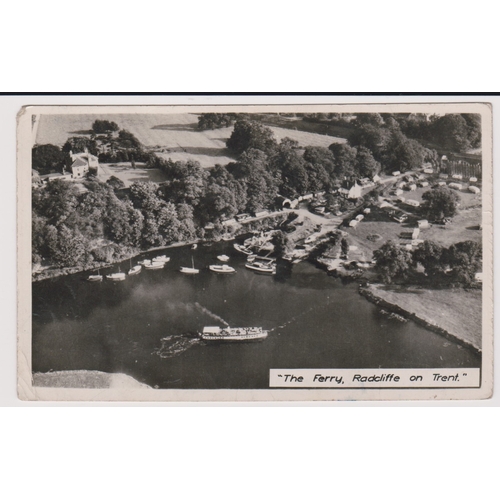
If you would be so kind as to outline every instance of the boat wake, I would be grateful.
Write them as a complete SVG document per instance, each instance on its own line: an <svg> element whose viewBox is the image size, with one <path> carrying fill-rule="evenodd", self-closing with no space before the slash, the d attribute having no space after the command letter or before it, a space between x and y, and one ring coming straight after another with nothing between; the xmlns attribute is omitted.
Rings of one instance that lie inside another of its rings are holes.
<svg viewBox="0 0 500 500"><path fill-rule="evenodd" d="M321 309L330 305L329 298L328 298L327 302L323 304L319 304L312 306L299 314L292 317L287 321L284 323L269 330L269 333L282 329L295 322L304 316L318 310L319 309Z"/></svg>
<svg viewBox="0 0 500 500"><path fill-rule="evenodd" d="M199 343L199 339L182 335L172 335L161 339L161 347L155 349L152 353L157 355L164 359L171 358L180 355L194 345Z"/></svg>
<svg viewBox="0 0 500 500"><path fill-rule="evenodd" d="M229 326L229 325L224 319L210 311L204 307L202 306L197 302L193 303L197 309L202 312L206 314L212 318L223 323L225 326Z"/></svg>

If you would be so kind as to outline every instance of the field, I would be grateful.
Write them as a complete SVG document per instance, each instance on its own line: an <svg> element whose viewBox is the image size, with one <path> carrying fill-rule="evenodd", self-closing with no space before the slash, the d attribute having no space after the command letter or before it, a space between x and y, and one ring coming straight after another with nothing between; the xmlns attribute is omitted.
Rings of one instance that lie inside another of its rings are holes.
<svg viewBox="0 0 500 500"><path fill-rule="evenodd" d="M100 119L115 121L121 129L125 129L134 134L145 147L153 149L160 157L169 158L175 161L182 161L193 160L197 161L206 169L218 164L224 165L235 160L224 144L232 132L232 127L214 130L197 131L197 114L173 114L169 115L149 114L103 114L101 115L41 115L38 128L36 140L37 144L44 144L49 143L62 146L70 136L89 134L93 120ZM345 142L345 139L296 130L285 129L277 127L270 127L278 141L286 137L296 140L300 146L322 146L327 147L334 142Z"/></svg>
<svg viewBox="0 0 500 500"><path fill-rule="evenodd" d="M436 290L391 286L378 285L371 288L372 293L389 302L397 305L409 312L414 313L423 319L436 324L456 336L467 341L480 349L481 345L482 305L482 292L478 290L450 289Z"/></svg>
<svg viewBox="0 0 500 500"><path fill-rule="evenodd" d="M166 177L164 173L158 169L151 169L143 168L139 163L134 170L129 163L119 163L117 164L100 164L99 180L102 182L106 182L112 175L123 181L126 187L128 187L135 182L145 182L150 181L159 183L165 181Z"/></svg>

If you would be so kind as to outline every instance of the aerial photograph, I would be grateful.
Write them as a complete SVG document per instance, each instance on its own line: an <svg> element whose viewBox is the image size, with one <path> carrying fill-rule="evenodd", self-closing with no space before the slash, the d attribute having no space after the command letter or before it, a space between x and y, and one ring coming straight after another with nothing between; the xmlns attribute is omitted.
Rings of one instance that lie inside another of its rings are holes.
<svg viewBox="0 0 500 500"><path fill-rule="evenodd" d="M464 113L286 112L247 112L241 107L234 112L140 112L89 114L40 113L31 115L31 213L32 275L31 362L33 386L58 388L217 389L270 389L270 369L324 369L481 368L483 299L482 142L481 115Z"/></svg>

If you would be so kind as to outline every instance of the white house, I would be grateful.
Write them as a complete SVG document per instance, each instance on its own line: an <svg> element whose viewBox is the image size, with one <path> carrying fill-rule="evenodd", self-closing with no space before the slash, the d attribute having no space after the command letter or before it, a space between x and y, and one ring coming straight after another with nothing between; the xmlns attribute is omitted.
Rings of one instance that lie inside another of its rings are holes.
<svg viewBox="0 0 500 500"><path fill-rule="evenodd" d="M354 219L350 221L349 226L352 227L356 227L359 223L359 221Z"/></svg>
<svg viewBox="0 0 500 500"><path fill-rule="evenodd" d="M375 174L372 179L373 182L376 183L381 181L381 177L377 174Z"/></svg>
<svg viewBox="0 0 500 500"><path fill-rule="evenodd" d="M433 169L431 168L426 168L422 171L427 174L431 174L433 173Z"/></svg>
<svg viewBox="0 0 500 500"><path fill-rule="evenodd" d="M356 181L352 182L347 180L342 183L342 185L337 192L342 195L349 199L356 199L360 198L362 193L362 189L360 185L358 185Z"/></svg>
<svg viewBox="0 0 500 500"><path fill-rule="evenodd" d="M420 234L420 230L419 228L415 228L412 233L412 240L414 240L418 239L418 238Z"/></svg>
<svg viewBox="0 0 500 500"><path fill-rule="evenodd" d="M417 200L413 200L409 199L411 200L406 200L406 204L413 207L418 207L420 206L420 202L416 201Z"/></svg>
<svg viewBox="0 0 500 500"><path fill-rule="evenodd" d="M355 218L355 219L359 221L362 221L364 219L364 215L362 214L357 215Z"/></svg>
<svg viewBox="0 0 500 500"><path fill-rule="evenodd" d="M78 179L84 177L91 169L95 171L96 175L99 171L99 163L97 157L85 151L85 152L73 154L74 153L70 152L70 156L72 160L71 168L72 174L72 179Z"/></svg>
<svg viewBox="0 0 500 500"><path fill-rule="evenodd" d="M408 189L411 191L415 191L417 188L416 184L410 184L409 186L408 184Z"/></svg>
<svg viewBox="0 0 500 500"><path fill-rule="evenodd" d="M393 177L394 176L397 176L401 174L401 172L399 171L396 171L392 172Z"/></svg>
<svg viewBox="0 0 500 500"><path fill-rule="evenodd" d="M425 181L423 181L418 184L422 187L425 187L429 186L429 182Z"/></svg>
<svg viewBox="0 0 500 500"><path fill-rule="evenodd" d="M423 219L425 220L420 220L417 222L419 230L420 229L424 229L429 227L429 225L428 220L427 220Z"/></svg>

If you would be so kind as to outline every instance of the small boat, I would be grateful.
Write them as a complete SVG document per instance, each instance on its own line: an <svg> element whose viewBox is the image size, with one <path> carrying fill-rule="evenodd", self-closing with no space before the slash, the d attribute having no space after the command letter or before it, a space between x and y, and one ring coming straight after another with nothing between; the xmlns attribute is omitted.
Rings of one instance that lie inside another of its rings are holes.
<svg viewBox="0 0 500 500"><path fill-rule="evenodd" d="M251 263L256 262L258 262L270 265L276 263L276 258L257 256L259 255L251 255L247 257L247 262Z"/></svg>
<svg viewBox="0 0 500 500"><path fill-rule="evenodd" d="M229 256L222 254L224 255L221 255L217 256L217 259L222 262L228 262L229 260Z"/></svg>
<svg viewBox="0 0 500 500"><path fill-rule="evenodd" d="M150 270L152 270L163 269L165 265L165 262L159 261L155 262L151 262L144 264L145 269Z"/></svg>
<svg viewBox="0 0 500 500"><path fill-rule="evenodd" d="M131 267L128 273L129 276L136 275L140 273L142 269L142 267L141 265L137 265L132 267Z"/></svg>
<svg viewBox="0 0 500 500"><path fill-rule="evenodd" d="M228 327L224 328L218 327L204 327L202 332L198 334L201 339L205 341L232 342L248 342L264 340L268 335L268 331L264 330L260 327L232 328Z"/></svg>
<svg viewBox="0 0 500 500"><path fill-rule="evenodd" d="M106 279L112 281L124 281L126 278L126 274L122 272L117 272L119 273L114 273L107 275L106 274Z"/></svg>
<svg viewBox="0 0 500 500"><path fill-rule="evenodd" d="M164 256L166 255L160 255L162 256L157 256L152 259L152 262L162 262L166 263L170 261L170 257Z"/></svg>
<svg viewBox="0 0 500 500"><path fill-rule="evenodd" d="M149 259L143 259L145 260L138 261L138 264L142 265L151 264L151 260Z"/></svg>
<svg viewBox="0 0 500 500"><path fill-rule="evenodd" d="M185 274L197 274L199 273L199 269L195 269L194 265L194 261L192 257L192 267L180 267L180 272L184 273Z"/></svg>
<svg viewBox="0 0 500 500"><path fill-rule="evenodd" d="M225 264L221 265L210 265L209 268L211 271L222 274L231 274L236 273L236 270L232 267Z"/></svg>
<svg viewBox="0 0 500 500"><path fill-rule="evenodd" d="M245 267L251 270L262 273L274 275L276 274L276 265L274 264L270 264L258 262L246 262Z"/></svg>
<svg viewBox="0 0 500 500"><path fill-rule="evenodd" d="M100 273L98 269L98 274L94 275L90 275L88 276L87 281L92 282L101 282L103 281L103 277Z"/></svg>
<svg viewBox="0 0 500 500"><path fill-rule="evenodd" d="M197 245L198 246L196 243L192 245L191 248L193 250L197 249Z"/></svg>
<svg viewBox="0 0 500 500"><path fill-rule="evenodd" d="M249 249L243 245L241 245L236 243L232 245L236 250L247 255L251 255L253 254L252 250Z"/></svg>

